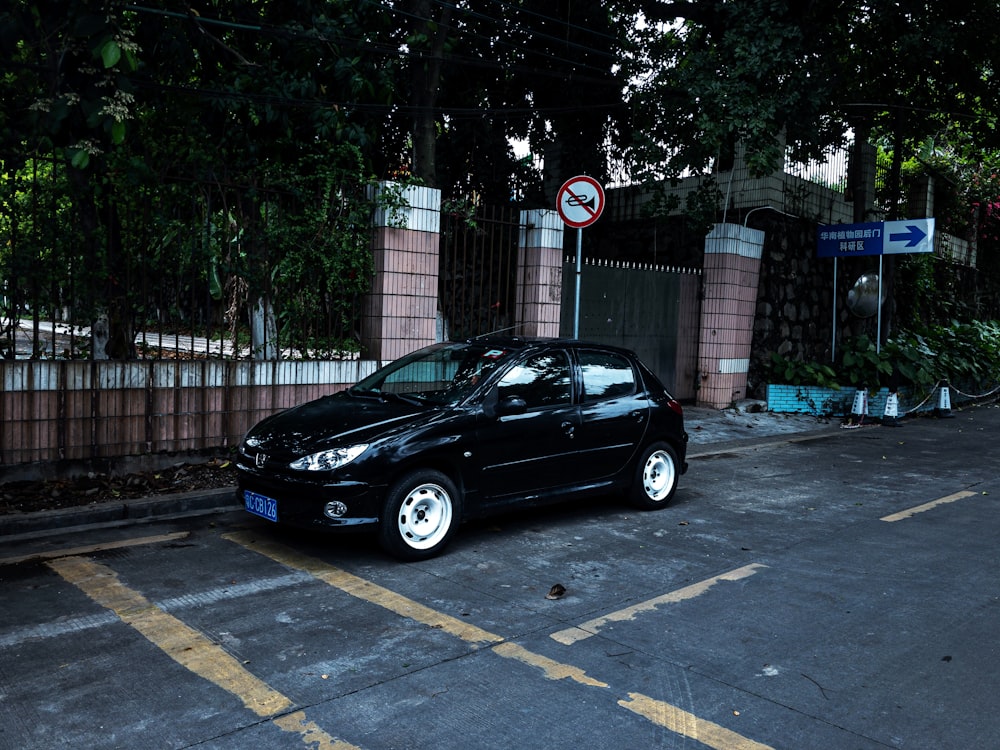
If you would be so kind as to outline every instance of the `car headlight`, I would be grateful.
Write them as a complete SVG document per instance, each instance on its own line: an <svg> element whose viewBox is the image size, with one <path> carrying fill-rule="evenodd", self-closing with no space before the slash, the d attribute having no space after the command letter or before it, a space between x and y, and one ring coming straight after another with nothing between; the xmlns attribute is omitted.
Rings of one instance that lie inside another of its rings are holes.
<svg viewBox="0 0 1000 750"><path fill-rule="evenodd" d="M293 470L316 471L327 471L339 468L353 461L367 449L368 444L360 444L352 446L327 450L312 454L293 461L290 465Z"/></svg>

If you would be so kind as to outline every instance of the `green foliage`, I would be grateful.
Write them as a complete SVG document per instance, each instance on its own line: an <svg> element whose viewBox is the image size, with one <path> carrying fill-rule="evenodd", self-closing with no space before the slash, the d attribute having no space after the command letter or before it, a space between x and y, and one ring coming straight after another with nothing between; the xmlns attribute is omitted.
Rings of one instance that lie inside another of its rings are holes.
<svg viewBox="0 0 1000 750"><path fill-rule="evenodd" d="M330 331L301 316L312 303L342 322L340 307L365 275L364 255L349 234L354 208L340 212L342 195L355 196L369 176L413 171L414 121L426 124L440 155L432 171L451 199L511 200L529 191L537 206L549 203L535 169L515 158L509 139L525 140L552 170L573 168L599 177L608 170L607 143L626 166L662 181L727 161L742 141L751 173L768 173L784 156L785 140L798 159L841 140L846 127L890 133L900 111L908 145L944 129L942 112L962 112L962 154L997 142L992 116L999 110L993 51L999 47L994 1L976 0L943 10L925 2L878 0L848 8L835 0L795 3L755 0L673 2L593 0L556 4L539 0L500 5L479 0L456 4L413 0L391 3L303 0L293 5L275 0L217 0L193 11L112 0L15 0L0 11L0 48L5 60L0 126L4 179L4 277L19 293L45 286L83 322L109 300L122 307L121 320L150 321L168 315L190 326L245 320L250 302L272 295L285 334L301 349L335 346ZM995 162L979 160L968 178L970 198L979 196L980 269L1000 268L1000 189ZM712 222L721 197L710 178L685 206L692 224L702 230ZM918 266L912 275L930 299L949 299L932 272ZM143 298L137 280L154 268L166 287L155 303ZM915 316L923 323L964 312L928 304ZM905 109L875 105L844 107L853 102L906 102ZM24 313L23 297L14 296L10 316ZM868 355L860 356L855 369L872 369ZM924 153L924 161L938 169L937 153ZM320 279L315 291L304 282L311 272ZM36 168L51 158L51 173Z"/></svg>
<svg viewBox="0 0 1000 750"><path fill-rule="evenodd" d="M635 54L624 59L629 100L634 112L634 139L622 149L652 173L670 176L702 171L720 162L738 141L745 146L746 162L752 173L765 174L780 165L786 143L797 161L816 156L825 148L840 145L845 132L898 134L908 143L917 143L958 119L980 148L1000 145L994 125L998 101L995 54L1000 38L994 0L971 0L960 5L940 6L920 0L882 0L850 5L834 0L792 3L769 0L696 0L684 3L642 2L645 24L635 27Z"/></svg>
<svg viewBox="0 0 1000 750"><path fill-rule="evenodd" d="M874 388L881 384L892 372L892 366L880 356L874 343L866 336L859 336L847 342L841 349L838 376L844 384L854 387L863 387Z"/></svg>
<svg viewBox="0 0 1000 750"><path fill-rule="evenodd" d="M828 365L790 359L776 353L771 354L769 365L770 382L792 385L815 385L839 390L841 386L837 379L837 373Z"/></svg>
<svg viewBox="0 0 1000 750"><path fill-rule="evenodd" d="M382 33L388 14L378 5L318 1L298 3L294 14L276 0L226 0L191 14L101 0L16 2L0 14L0 46L14 63L4 75L5 95L0 101L0 171L3 175L0 255L6 290L6 321L30 312L51 317L58 306L80 325L89 325L100 312L108 311L111 325L127 340L136 326L205 331L224 323L239 343L252 305L272 292L289 297L269 300L282 320L281 334L295 350L315 352L357 348L355 319L347 312L370 279L367 244L370 203L363 197L371 170L360 154L377 148L376 123L363 105L390 102L393 65L375 55L359 54L359 39Z"/></svg>
<svg viewBox="0 0 1000 750"><path fill-rule="evenodd" d="M280 255L271 270L274 303L280 325L279 340L305 357L332 356L360 349L354 334L354 320L360 295L368 291L372 272L370 242L371 205L364 195L365 182L360 153L356 147L345 146L303 157L292 171L280 170L268 185L278 199L263 205L263 238L268 247L280 248Z"/></svg>
<svg viewBox="0 0 1000 750"><path fill-rule="evenodd" d="M879 352L867 336L854 338L843 345L837 362L833 365L795 361L777 354L772 354L768 372L771 382L795 385L815 385L837 389L864 387L871 390L888 385L908 385L925 392L942 380L967 383L986 388L994 386L1000 379L1000 323L994 322L955 323L945 326L938 326L919 333L904 333L890 340Z"/></svg>

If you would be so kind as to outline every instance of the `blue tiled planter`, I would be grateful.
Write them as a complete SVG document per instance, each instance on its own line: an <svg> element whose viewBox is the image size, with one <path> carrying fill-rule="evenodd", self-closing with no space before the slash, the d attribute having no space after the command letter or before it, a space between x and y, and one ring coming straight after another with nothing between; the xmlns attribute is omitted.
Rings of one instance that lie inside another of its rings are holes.
<svg viewBox="0 0 1000 750"><path fill-rule="evenodd" d="M835 389L816 386L805 386L774 384L767 384L767 398L768 410L780 413L805 413L821 416L848 417L852 411L855 393L854 389ZM883 388L876 392L868 392L868 416L880 418L884 415L888 389ZM913 407L913 395L911 389L901 388L898 393L899 398L898 413L902 415ZM938 404L936 394L934 398L919 407L918 411L930 411L936 408ZM952 395L953 403L956 398Z"/></svg>
<svg viewBox="0 0 1000 750"><path fill-rule="evenodd" d="M781 413L805 413L820 416L842 416L850 413L854 392L843 389L839 390L817 386L808 386L773 384L767 384L767 402L769 411Z"/></svg>

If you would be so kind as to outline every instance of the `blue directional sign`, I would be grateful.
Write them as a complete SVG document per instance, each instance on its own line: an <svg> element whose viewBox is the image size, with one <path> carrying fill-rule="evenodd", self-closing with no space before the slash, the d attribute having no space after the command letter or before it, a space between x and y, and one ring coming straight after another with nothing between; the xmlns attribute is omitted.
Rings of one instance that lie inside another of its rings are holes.
<svg viewBox="0 0 1000 750"><path fill-rule="evenodd" d="M818 257L829 257L836 258L893 254L933 252L935 218L820 226L817 232Z"/></svg>

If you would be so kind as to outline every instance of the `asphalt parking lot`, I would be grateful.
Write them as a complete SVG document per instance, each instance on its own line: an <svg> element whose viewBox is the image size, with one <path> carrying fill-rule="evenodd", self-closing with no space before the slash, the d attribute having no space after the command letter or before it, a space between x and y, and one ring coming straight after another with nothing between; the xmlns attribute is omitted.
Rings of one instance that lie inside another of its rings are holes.
<svg viewBox="0 0 1000 750"><path fill-rule="evenodd" d="M339 541L282 531L236 511L6 536L0 545L0 747L184 747L491 748L495 747L820 748L963 748L997 746L1000 724L991 707L1000 684L1000 656L992 637L1000 623L997 482L999 409L983 406L946 420L916 419L897 429L840 430L835 423L764 428L742 416L726 427L702 426L691 409L692 465L671 508L641 514L612 501L544 509L467 525L444 557L407 566L389 560L365 536Z"/></svg>

